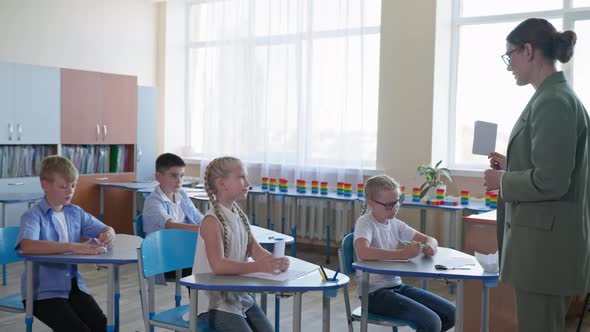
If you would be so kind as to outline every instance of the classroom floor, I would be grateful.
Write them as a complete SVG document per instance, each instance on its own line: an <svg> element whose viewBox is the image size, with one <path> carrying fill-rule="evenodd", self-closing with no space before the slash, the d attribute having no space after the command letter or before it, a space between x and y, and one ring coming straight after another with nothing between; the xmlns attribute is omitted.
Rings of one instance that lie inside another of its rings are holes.
<svg viewBox="0 0 590 332"><path fill-rule="evenodd" d="M120 268L121 302L121 332L144 331L140 308L138 291L137 270L136 265L127 265ZM322 321L321 292L304 293L302 306L303 310L302 315L303 325L306 331L321 331ZM106 304L107 280L107 271L97 271L94 265L80 265L80 270L99 305L104 308ZM344 300L341 291L331 302L331 331L347 331ZM20 291L20 275L24 267L23 263L15 263L8 266L8 286L0 286L0 297ZM16 314L0 312L0 331L6 332L19 331L24 331L24 314ZM324 264L324 247L308 247L298 246L298 257L309 261ZM281 331L292 331L292 299L281 300ZM173 287L157 286L157 303L162 307L169 307L173 305ZM428 289L454 302L456 297L449 294L448 288L443 282L435 281L430 281ZM351 305L354 309L360 302L356 296L356 284L352 278L348 289L351 296ZM33 326L33 332L50 332L51 330L36 319ZM270 319L274 324L274 296L269 296L268 314ZM572 320L567 322L566 332L574 332L578 320ZM369 331L391 331L391 328L369 325ZM590 314L587 315L582 331L590 332ZM332 255L332 262L327 266L335 271L338 257ZM404 278L404 282L417 285L418 281L411 278ZM188 303L188 292L183 288L183 303ZM354 325L355 332L361 330L357 321ZM400 332L414 331L408 328L399 328ZM155 331L166 331L160 328Z"/></svg>

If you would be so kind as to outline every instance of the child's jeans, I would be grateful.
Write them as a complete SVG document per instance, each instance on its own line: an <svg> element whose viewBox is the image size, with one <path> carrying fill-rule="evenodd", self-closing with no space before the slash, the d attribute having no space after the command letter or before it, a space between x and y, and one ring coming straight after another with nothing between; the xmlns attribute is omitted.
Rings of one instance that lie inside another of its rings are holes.
<svg viewBox="0 0 590 332"><path fill-rule="evenodd" d="M383 288L369 294L368 304L369 312L372 313L415 322L417 328L417 332L435 332L446 331L454 326L455 322L455 305L443 298L439 296L422 289L403 284L392 288Z"/></svg>
<svg viewBox="0 0 590 332"><path fill-rule="evenodd" d="M258 332L273 332L274 330L268 318L259 306L255 303L246 312L247 319L239 315L217 310L211 310L207 313L200 314L198 318L200 320L209 320L209 326L220 332L249 332L253 331Z"/></svg>

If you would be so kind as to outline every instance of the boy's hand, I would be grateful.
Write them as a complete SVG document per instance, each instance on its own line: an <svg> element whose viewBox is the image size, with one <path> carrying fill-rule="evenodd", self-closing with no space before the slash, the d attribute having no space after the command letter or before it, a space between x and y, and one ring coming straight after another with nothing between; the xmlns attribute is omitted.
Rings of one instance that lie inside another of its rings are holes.
<svg viewBox="0 0 590 332"><path fill-rule="evenodd" d="M113 229L109 227L99 234L98 239L100 241L101 245L107 247L107 248L111 247L113 241L115 237L115 233Z"/></svg>
<svg viewBox="0 0 590 332"><path fill-rule="evenodd" d="M422 251L426 257L430 257L434 256L435 252L435 249L429 244L431 243L426 243Z"/></svg>
<svg viewBox="0 0 590 332"><path fill-rule="evenodd" d="M104 254L106 252L106 248L103 245L99 244L92 243L92 240L89 240L83 243L71 243L71 252L75 254L92 255L100 254Z"/></svg>

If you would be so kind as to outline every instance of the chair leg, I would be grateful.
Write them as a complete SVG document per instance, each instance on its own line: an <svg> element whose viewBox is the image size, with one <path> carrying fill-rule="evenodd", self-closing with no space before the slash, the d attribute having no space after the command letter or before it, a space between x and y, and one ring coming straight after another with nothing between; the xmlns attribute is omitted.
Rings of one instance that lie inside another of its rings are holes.
<svg viewBox="0 0 590 332"><path fill-rule="evenodd" d="M582 308L582 311L580 315L579 321L576 332L580 332L583 320L585 314L588 309L588 307L590 300L590 293L588 293L585 299L584 304Z"/></svg>
<svg viewBox="0 0 590 332"><path fill-rule="evenodd" d="M395 326L392 327L392 332L398 332L398 328Z"/></svg>

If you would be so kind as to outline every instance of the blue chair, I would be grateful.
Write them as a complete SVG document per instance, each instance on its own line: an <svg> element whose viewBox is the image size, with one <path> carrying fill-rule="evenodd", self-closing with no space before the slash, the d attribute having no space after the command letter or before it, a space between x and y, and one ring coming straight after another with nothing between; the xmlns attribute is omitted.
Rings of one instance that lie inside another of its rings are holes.
<svg viewBox="0 0 590 332"><path fill-rule="evenodd" d="M24 260L16 255L14 248L20 227L6 227L4 228L0 228L0 264L8 264ZM22 297L19 291L19 293L0 298L0 311L3 311L17 313L24 313L25 309L22 302ZM27 327L26 330L31 332L32 326L32 319L31 322L26 322Z"/></svg>
<svg viewBox="0 0 590 332"><path fill-rule="evenodd" d="M155 326L177 331L189 331L189 322L182 319L183 315L189 311L189 305L180 305L181 289L179 282L182 268L193 267L198 233L190 231L171 229L166 229L151 234L143 240L141 247L137 249L138 255L139 282L144 322L146 331L153 331ZM159 312L155 312L155 299L154 282L155 276L169 271L176 271L175 307ZM206 324L199 320L198 329L204 331L214 331Z"/></svg>
<svg viewBox="0 0 590 332"><path fill-rule="evenodd" d="M140 214L133 219L134 231L135 234L133 234L142 238L145 238L145 234L143 228L143 222L142 215Z"/></svg>
<svg viewBox="0 0 590 332"><path fill-rule="evenodd" d="M338 251L340 271L348 275L352 274L354 272L353 263L353 254L354 250L353 243L355 234L351 233L344 236L342 246ZM384 326L391 326L393 331L394 332L398 331L397 327L403 326L407 326L415 330L416 328L414 322L405 320L397 319L385 316L369 313L368 318L368 323ZM345 303L349 332L353 332L353 321L361 321L361 308L360 306L351 312L348 290L348 287L343 288L345 299Z"/></svg>

